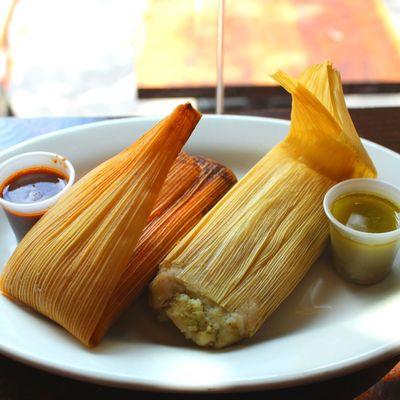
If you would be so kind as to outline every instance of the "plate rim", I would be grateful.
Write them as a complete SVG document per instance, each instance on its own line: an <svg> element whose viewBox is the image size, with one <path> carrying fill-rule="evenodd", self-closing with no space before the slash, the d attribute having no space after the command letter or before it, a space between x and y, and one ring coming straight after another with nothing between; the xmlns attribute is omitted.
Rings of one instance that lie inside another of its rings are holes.
<svg viewBox="0 0 400 400"><path fill-rule="evenodd" d="M354 357L335 364L317 368L311 369L301 374L292 374L283 379L276 380L261 378L237 380L227 383L210 385L198 384L185 386L158 382L153 379L139 379L133 380L129 377L122 377L118 373L114 377L109 372L105 373L86 369L75 366L73 371L69 370L60 363L51 364L47 360L40 357L30 357L32 353L25 353L10 346L3 346L0 342L0 353L12 359L34 368L61 376L95 384L104 385L110 387L150 392L179 393L237 393L249 391L280 389L299 386L344 376L368 367L372 364L384 361L399 354L400 350L400 339L366 353L361 356Z"/></svg>
<svg viewBox="0 0 400 400"><path fill-rule="evenodd" d="M246 378L242 380L238 379L222 383L215 383L210 387L205 384L183 385L178 385L173 382L167 384L151 379L124 377L119 374L113 375L108 372L101 372L75 366L73 370L69 370L67 366L57 361L53 362L28 351L22 351L18 348L0 342L0 353L10 358L36 368L62 376L108 386L137 390L186 393L195 392L199 393L206 392L224 393L268 389L286 388L342 376L359 370L399 354L400 350L400 337L378 348L355 357L333 364L311 369L302 373L294 373L284 378ZM46 139L58 136L68 135L72 132L99 127L120 125L135 121L146 121L153 122L163 118L158 116L131 117L103 120L74 126L45 133L21 142L0 151L0 158L4 157L7 153L17 151L22 147ZM220 115L206 114L202 117L207 120L232 120L268 122L290 127L290 120L267 117L234 115ZM400 154L370 140L362 138L363 143L380 150L400 159Z"/></svg>
<svg viewBox="0 0 400 400"><path fill-rule="evenodd" d="M44 138L47 139L56 136L68 134L72 132L87 128L91 129L100 126L110 126L128 123L134 121L144 121L155 122L165 118L165 115L154 115L152 116L136 116L106 119L98 121L86 123L81 123L77 125L59 129L41 134L32 138L24 140L9 147L0 150L0 160L7 152L18 150L18 148L22 147L28 144L32 144ZM202 114L200 121L205 120L217 120L222 119L229 120L231 119L238 120L267 121L280 124L284 126L290 126L290 121L285 119L268 117L253 116L229 114L222 115L208 114Z"/></svg>
<svg viewBox="0 0 400 400"><path fill-rule="evenodd" d="M15 151L27 144L31 144L44 138L47 139L55 136L64 135L79 130L87 128L91 129L100 126L115 125L122 124L133 121L155 121L160 120L166 116L158 115L152 116L140 116L124 117L79 124L74 126L64 128L44 133L29 139L25 140L6 148L0 150L0 159L6 154L11 151ZM284 126L290 127L291 121L286 119L269 117L229 114L220 115L210 114L202 114L202 119L211 120L225 119L244 120L278 123ZM367 144L388 153L397 158L400 158L400 154L382 145L361 137L362 144Z"/></svg>

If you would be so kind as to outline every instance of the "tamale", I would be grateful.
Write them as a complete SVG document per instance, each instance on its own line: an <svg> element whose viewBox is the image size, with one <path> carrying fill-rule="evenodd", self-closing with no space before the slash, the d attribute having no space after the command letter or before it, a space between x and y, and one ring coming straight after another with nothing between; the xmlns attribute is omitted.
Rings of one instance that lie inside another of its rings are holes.
<svg viewBox="0 0 400 400"><path fill-rule="evenodd" d="M179 106L166 118L156 125L128 148L95 168L75 184L38 222L22 240L6 264L1 276L0 289L5 295L34 309L58 323L86 345L93 345L93 335L115 290L133 253L171 166L201 117L190 104Z"/></svg>
<svg viewBox="0 0 400 400"><path fill-rule="evenodd" d="M236 178L231 170L212 160L201 157L190 157L182 153L170 171L157 203L164 205L162 213L153 218L154 211L149 219L133 255L119 281L109 302L93 337L93 342L97 343L120 314L145 288L157 272L159 264L172 248L174 244L188 232L220 199L236 182ZM200 171L196 179L192 181L188 176L193 175L194 168L192 162ZM176 192L177 188L179 193L183 188L187 189L178 197L170 195Z"/></svg>
<svg viewBox="0 0 400 400"><path fill-rule="evenodd" d="M199 177L202 171L196 160L185 153L181 152L173 164L162 187L161 191L153 208L147 222L160 215L167 209L189 189Z"/></svg>
<svg viewBox="0 0 400 400"><path fill-rule="evenodd" d="M372 162L363 147L346 108L339 74L328 61L310 68L297 81L280 71L273 76L292 96L291 128L287 137L262 158L174 248L161 264L160 272L151 284L151 303L154 308L162 310L187 337L199 345L220 348L254 335L264 322L293 290L322 252L328 237L328 224L322 208L322 199L327 190L338 181L355 177L376 177L376 172Z"/></svg>

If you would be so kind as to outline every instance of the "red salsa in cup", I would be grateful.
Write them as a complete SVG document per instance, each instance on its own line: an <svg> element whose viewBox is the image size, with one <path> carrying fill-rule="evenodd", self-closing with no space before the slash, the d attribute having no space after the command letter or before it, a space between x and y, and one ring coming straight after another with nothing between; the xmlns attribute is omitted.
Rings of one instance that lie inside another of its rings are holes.
<svg viewBox="0 0 400 400"><path fill-rule="evenodd" d="M18 171L13 174L0 184L0 194L3 199L11 203L24 204L30 204L46 200L56 195L64 189L67 184L68 180L67 176L63 175L61 171L45 166L36 166ZM6 215L19 241L26 233L38 220L45 212L33 214L21 214L6 209Z"/></svg>

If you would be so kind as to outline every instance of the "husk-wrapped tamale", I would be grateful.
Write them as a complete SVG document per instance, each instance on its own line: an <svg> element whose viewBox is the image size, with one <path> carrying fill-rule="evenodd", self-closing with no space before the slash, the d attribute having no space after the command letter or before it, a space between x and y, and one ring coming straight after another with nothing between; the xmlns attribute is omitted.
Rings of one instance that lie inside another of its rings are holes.
<svg viewBox="0 0 400 400"><path fill-rule="evenodd" d="M236 182L236 177L229 169L212 160L199 157L189 157L182 152L171 169L159 198L133 254L113 293L93 336L93 342L97 343L121 312L140 294L157 272L159 263L168 253L179 239L183 237L218 201Z"/></svg>
<svg viewBox="0 0 400 400"><path fill-rule="evenodd" d="M120 281L132 256L171 166L199 120L201 115L192 108L190 103L176 108L174 112L151 129L131 146L91 171L75 184L38 222L22 240L8 261L1 275L1 291L7 296L29 306L57 322L88 346L95 344L94 333L102 322L106 308Z"/></svg>
<svg viewBox="0 0 400 400"><path fill-rule="evenodd" d="M323 212L322 199L327 190L338 181L355 177L374 177L377 172L363 147L346 108L339 74L328 61L310 68L297 81L280 71L273 76L292 95L293 103L290 134L254 166L192 230L179 242L161 264L161 270L151 285L151 304L157 309L162 310L188 338L202 346L223 347L253 335L297 285L323 250L328 236L328 224Z"/></svg>
<svg viewBox="0 0 400 400"><path fill-rule="evenodd" d="M183 152L181 152L178 156L171 168L163 185L160 193L148 219L148 223L153 219L162 214L167 209L189 189L199 178L202 171L201 166L197 163L195 159Z"/></svg>

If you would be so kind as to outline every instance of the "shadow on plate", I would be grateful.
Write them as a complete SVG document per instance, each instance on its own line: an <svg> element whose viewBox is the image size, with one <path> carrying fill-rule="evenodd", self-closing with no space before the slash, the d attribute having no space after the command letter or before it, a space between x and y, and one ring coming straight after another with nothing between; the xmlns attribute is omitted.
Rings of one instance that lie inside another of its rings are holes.
<svg viewBox="0 0 400 400"><path fill-rule="evenodd" d="M332 268L329 251L326 250L297 288L268 320L260 331L252 338L226 349L218 350L218 352L235 351L245 347L267 341L275 340L302 331L324 327L337 320L343 321L354 317L355 313L363 312L367 306L372 306L378 301L384 299L397 292L400 282L400 272L398 267L382 283L371 286L362 286L349 283L342 279ZM148 305L148 294L144 293L133 306L126 310L107 336L107 346L124 342L147 344L157 344L164 346L196 349L201 349L186 339L171 322L159 322L155 313ZM215 353L215 350L202 349L200 350Z"/></svg>
<svg viewBox="0 0 400 400"><path fill-rule="evenodd" d="M293 333L308 329L317 329L338 320L344 321L352 318L367 307L375 305L379 300L383 300L392 294L396 294L400 285L400 271L399 264L385 280L375 285L365 286L355 284L348 282L338 275L333 266L330 253L330 248L327 248L321 257L313 266L301 283L273 314L255 336L246 342L252 344L280 338Z"/></svg>
<svg viewBox="0 0 400 400"><path fill-rule="evenodd" d="M98 347L87 351L95 353L116 353L120 350L126 352L126 343L132 343L132 346L155 345L187 349L215 354L236 351L267 341L278 340L285 336L307 330L325 327L337 320L343 321L349 319L397 293L400 286L400 271L399 264L389 277L379 284L371 286L364 286L354 285L346 282L336 274L331 265L329 254L325 252L298 287L269 319L261 330L252 338L229 348L220 350L205 349L198 347L184 337L170 321L162 322L158 321L156 314L148 305L148 292L144 293L131 307L126 310ZM77 342L63 330L31 310L17 306L16 312L24 313L27 321L34 319L55 334L65 336L65 340Z"/></svg>
<svg viewBox="0 0 400 400"><path fill-rule="evenodd" d="M105 339L108 341L107 346L124 342L138 343L143 344L156 344L174 347L191 347L190 342L185 339L179 332L175 326L169 321L159 321L156 312L149 307L148 302L148 295L147 290L135 303L126 310L116 323L110 330Z"/></svg>

